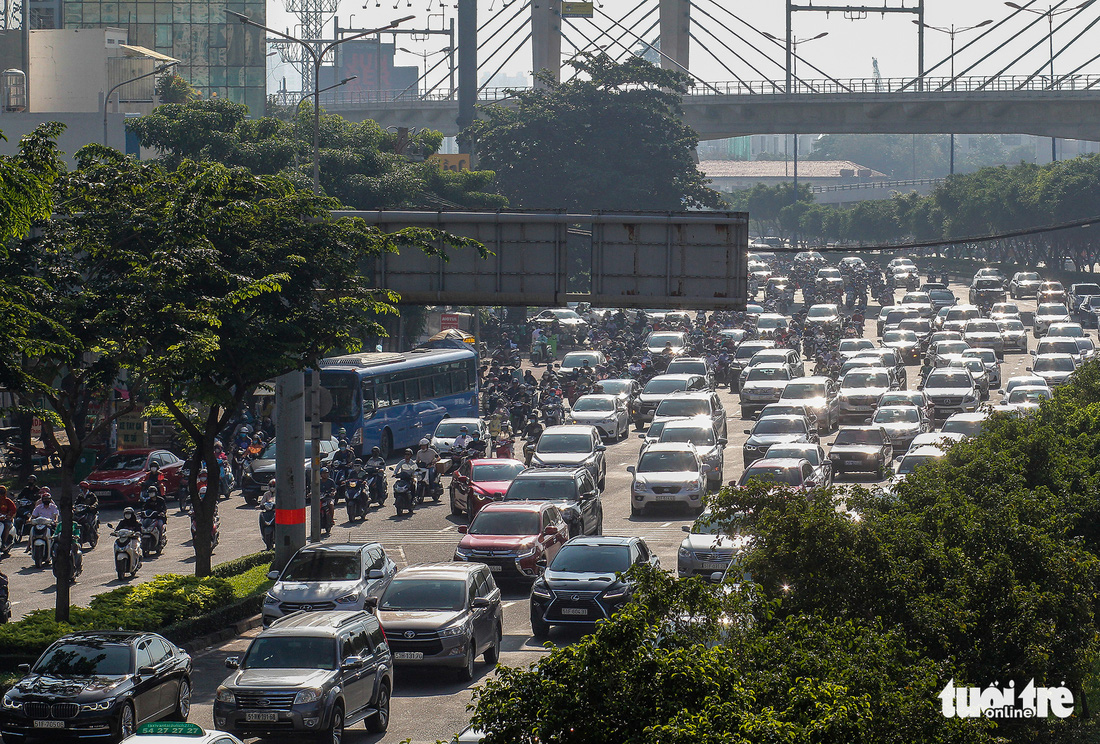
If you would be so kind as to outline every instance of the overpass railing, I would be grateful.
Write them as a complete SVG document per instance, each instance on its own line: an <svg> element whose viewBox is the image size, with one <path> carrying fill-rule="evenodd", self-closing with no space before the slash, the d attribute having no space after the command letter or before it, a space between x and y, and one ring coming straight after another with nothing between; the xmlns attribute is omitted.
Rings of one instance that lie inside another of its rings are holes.
<svg viewBox="0 0 1100 744"><path fill-rule="evenodd" d="M878 180L846 184L818 185L811 187L812 193L821 193L875 189L896 189L920 186L937 186L945 180L941 178L927 178L923 179L895 180Z"/></svg>
<svg viewBox="0 0 1100 744"><path fill-rule="evenodd" d="M789 94L781 81L745 81L693 82L688 92L690 97L778 95L807 96L858 94L930 95L961 93L1049 92L1100 92L1100 75L1067 75L1054 77L1039 75L1033 76L962 77L927 77L920 80L909 78L855 78L793 81ZM401 90L332 91L321 95L322 105L335 108L347 108L457 101L456 90L435 90L425 93L405 89ZM478 91L478 100L482 102L504 101L512 97L514 88L486 87ZM273 96L278 104L296 106L302 97L298 92L280 91Z"/></svg>

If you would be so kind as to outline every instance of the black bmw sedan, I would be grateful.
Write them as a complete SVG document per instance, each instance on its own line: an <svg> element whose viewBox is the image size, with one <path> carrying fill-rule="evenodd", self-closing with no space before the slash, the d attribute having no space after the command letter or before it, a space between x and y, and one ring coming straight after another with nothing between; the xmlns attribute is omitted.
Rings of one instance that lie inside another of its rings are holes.
<svg viewBox="0 0 1100 744"><path fill-rule="evenodd" d="M60 638L45 651L33 666L23 668L26 673L0 700L0 728L5 744L18 744L29 739L118 741L132 734L141 723L168 718L185 721L189 712L191 700L191 656L157 634L126 631L113 632L78 632Z"/></svg>

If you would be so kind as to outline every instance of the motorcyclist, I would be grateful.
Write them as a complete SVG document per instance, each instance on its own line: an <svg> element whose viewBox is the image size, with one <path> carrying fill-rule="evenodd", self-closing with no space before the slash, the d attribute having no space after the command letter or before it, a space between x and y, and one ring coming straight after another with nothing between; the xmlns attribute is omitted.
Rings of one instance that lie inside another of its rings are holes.
<svg viewBox="0 0 1100 744"><path fill-rule="evenodd" d="M328 467L322 467L320 471L319 491L322 497L326 496L335 495L337 486L334 480L330 475Z"/></svg>
<svg viewBox="0 0 1100 744"><path fill-rule="evenodd" d="M385 476L386 461L382 456L380 447L376 446L371 449L371 455L364 463L364 468L373 468L378 470L379 476L375 484L374 491L368 495L373 500L378 501L385 496L386 489Z"/></svg>
<svg viewBox="0 0 1100 744"><path fill-rule="evenodd" d="M85 506L86 508L98 511L99 507L98 499L95 494L86 483L81 483L79 492L74 499L74 506Z"/></svg>
<svg viewBox="0 0 1100 744"><path fill-rule="evenodd" d="M346 468L355 460L355 455L346 439L341 439L338 443L338 451L333 455L332 460L334 468Z"/></svg>
<svg viewBox="0 0 1100 744"><path fill-rule="evenodd" d="M258 504L258 507L262 509L265 503L275 503L276 499L276 480L274 479L269 480L267 489L264 491Z"/></svg>
<svg viewBox="0 0 1100 744"><path fill-rule="evenodd" d="M25 499L37 502L40 494L40 488L37 484L37 476L33 474L28 477L26 485L19 492L17 499L21 500Z"/></svg>
<svg viewBox="0 0 1100 744"><path fill-rule="evenodd" d="M468 446L473 439L470 435L468 426L462 425L460 428L460 433L458 437L456 437L453 443L452 448L456 450L462 450L468 447Z"/></svg>
<svg viewBox="0 0 1100 744"><path fill-rule="evenodd" d="M141 526L140 520L137 517L134 507L125 507L123 514L123 518L117 525L116 530L128 530L134 532L140 532Z"/></svg>
<svg viewBox="0 0 1100 744"><path fill-rule="evenodd" d="M406 449L402 460L395 466L393 471L396 478L407 473L415 477L417 466L416 462L413 458L413 451L410 449Z"/></svg>
<svg viewBox="0 0 1100 744"><path fill-rule="evenodd" d="M17 508L15 502L10 498L6 487L0 485L0 519L3 523L2 537L6 539L12 527Z"/></svg>
<svg viewBox="0 0 1100 744"><path fill-rule="evenodd" d="M153 487L162 497L164 493L164 476L160 472L160 464L154 461L150 466L149 471L142 485L143 492Z"/></svg>
<svg viewBox="0 0 1100 744"><path fill-rule="evenodd" d="M440 459L440 455L435 449L430 446L430 441L426 438L422 438L419 443L419 448L415 456L415 460L418 465L428 470L428 480L429 486L434 487L436 481L438 477L435 466Z"/></svg>
<svg viewBox="0 0 1100 744"><path fill-rule="evenodd" d="M32 510L31 518L47 517L55 524L59 518L59 511L57 506L53 503L51 494L47 492L42 495L40 503Z"/></svg>

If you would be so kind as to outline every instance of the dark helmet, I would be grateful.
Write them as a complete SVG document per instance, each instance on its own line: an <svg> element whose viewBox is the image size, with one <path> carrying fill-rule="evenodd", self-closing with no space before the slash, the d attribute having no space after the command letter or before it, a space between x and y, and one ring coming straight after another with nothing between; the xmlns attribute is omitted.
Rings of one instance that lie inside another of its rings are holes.
<svg viewBox="0 0 1100 744"><path fill-rule="evenodd" d="M381 455L381 450L379 446L373 446L371 452L372 455Z"/></svg>
<svg viewBox="0 0 1100 744"><path fill-rule="evenodd" d="M326 467L322 467L319 471L321 475L326 475L329 473L329 469Z"/></svg>
<svg viewBox="0 0 1100 744"><path fill-rule="evenodd" d="M136 513L134 507L125 507L123 514L124 518L133 517Z"/></svg>
<svg viewBox="0 0 1100 744"><path fill-rule="evenodd" d="M343 449L348 447L349 445L346 439L340 439L338 443L339 448Z"/></svg>
<svg viewBox="0 0 1100 744"><path fill-rule="evenodd" d="M27 481L28 485L32 485L36 484L37 480L37 476L35 474L32 474L28 477Z"/></svg>

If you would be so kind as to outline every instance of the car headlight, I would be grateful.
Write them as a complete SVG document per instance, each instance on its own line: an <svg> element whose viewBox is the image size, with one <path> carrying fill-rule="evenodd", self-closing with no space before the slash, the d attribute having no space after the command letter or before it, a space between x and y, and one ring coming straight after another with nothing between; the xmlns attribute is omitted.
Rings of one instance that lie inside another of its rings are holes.
<svg viewBox="0 0 1100 744"><path fill-rule="evenodd" d="M468 560L472 554L472 552L470 549L462 547L457 547L454 554L454 560Z"/></svg>
<svg viewBox="0 0 1100 744"><path fill-rule="evenodd" d="M322 698L323 692L320 688L307 688L297 692L293 701L293 705L314 703Z"/></svg>
<svg viewBox="0 0 1100 744"><path fill-rule="evenodd" d="M466 622L462 622L462 623L440 630L439 633L441 637L451 637L464 636L469 634L470 628L469 624Z"/></svg>
<svg viewBox="0 0 1100 744"><path fill-rule="evenodd" d="M687 489L696 489L699 487L700 483L699 479L693 479L686 484Z"/></svg>
<svg viewBox="0 0 1100 744"><path fill-rule="evenodd" d="M111 708L113 701L112 699L107 699L100 701L81 705L81 711L86 712L105 711Z"/></svg>
<svg viewBox="0 0 1100 744"><path fill-rule="evenodd" d="M532 545L527 548L522 550L517 554L517 558L521 559L525 559L534 556L537 551L535 546Z"/></svg>
<svg viewBox="0 0 1100 744"><path fill-rule="evenodd" d="M640 492L644 492L648 491L648 485L646 481L641 479L635 479L633 486L633 490Z"/></svg>
<svg viewBox="0 0 1100 744"><path fill-rule="evenodd" d="M121 479L120 483L127 484L132 484L137 483L145 479L146 476L143 474L138 474L129 478Z"/></svg>
<svg viewBox="0 0 1100 744"><path fill-rule="evenodd" d="M537 597L541 599L550 599L551 595L550 590L544 585L536 584L532 586L531 593L533 597Z"/></svg>
<svg viewBox="0 0 1100 744"><path fill-rule="evenodd" d="M744 446L744 450L747 451L755 451L759 448L755 445L747 444L747 442Z"/></svg>
<svg viewBox="0 0 1100 744"><path fill-rule="evenodd" d="M219 687L216 692L216 701L222 703L232 705L236 704L235 694L229 689L225 687Z"/></svg>
<svg viewBox="0 0 1100 744"><path fill-rule="evenodd" d="M680 547L678 553L679 558L685 560L693 560L695 556L693 552L688 548L684 547Z"/></svg>
<svg viewBox="0 0 1100 744"><path fill-rule="evenodd" d="M0 705L4 710L10 710L17 709L21 707L21 703L17 702L13 700L9 693L4 696Z"/></svg>
<svg viewBox="0 0 1100 744"><path fill-rule="evenodd" d="M269 592L265 594L264 601L264 605L276 605L280 603L280 600L276 596Z"/></svg>
<svg viewBox="0 0 1100 744"><path fill-rule="evenodd" d="M626 585L620 585L622 586L609 588L603 595L603 599L618 599L627 596L630 592L630 587Z"/></svg>
<svg viewBox="0 0 1100 744"><path fill-rule="evenodd" d="M339 597L335 600L336 604L351 604L356 603L359 599L359 593L356 591Z"/></svg>

